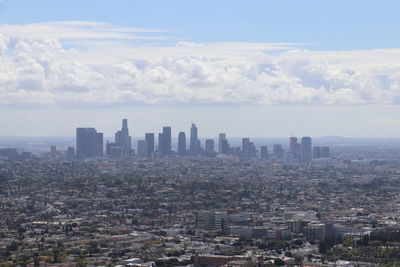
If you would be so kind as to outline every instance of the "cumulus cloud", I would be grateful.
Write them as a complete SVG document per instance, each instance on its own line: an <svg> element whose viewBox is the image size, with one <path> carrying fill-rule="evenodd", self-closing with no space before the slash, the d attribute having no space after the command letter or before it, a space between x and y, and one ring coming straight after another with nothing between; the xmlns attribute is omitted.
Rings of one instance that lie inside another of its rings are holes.
<svg viewBox="0 0 400 267"><path fill-rule="evenodd" d="M303 44L271 43L200 43L176 41L174 45L159 45L131 43L126 40L149 38L156 41L161 38L158 34L167 32L162 30L152 30L117 27L109 24L94 22L54 22L23 25L0 25L0 105L69 105L80 106L95 105L99 106L134 105L231 105L244 104L257 105L291 103L312 104L400 104L400 50L342 51L310 51L297 49Z"/></svg>

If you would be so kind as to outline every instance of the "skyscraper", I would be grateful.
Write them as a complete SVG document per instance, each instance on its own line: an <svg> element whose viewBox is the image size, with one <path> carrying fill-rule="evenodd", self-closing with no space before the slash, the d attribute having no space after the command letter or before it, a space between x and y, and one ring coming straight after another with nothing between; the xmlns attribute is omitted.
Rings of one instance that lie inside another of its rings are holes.
<svg viewBox="0 0 400 267"><path fill-rule="evenodd" d="M249 159L251 156L251 152L250 139L248 138L242 138L242 157L246 159Z"/></svg>
<svg viewBox="0 0 400 267"><path fill-rule="evenodd" d="M322 146L321 149L321 157L324 158L329 158L330 156L330 148L326 146Z"/></svg>
<svg viewBox="0 0 400 267"><path fill-rule="evenodd" d="M120 147L122 151L122 156L126 157L132 155L132 148L131 137L129 136L129 132L127 119L123 119L122 122L122 126L121 130L116 132L115 136L115 140L116 146Z"/></svg>
<svg viewBox="0 0 400 267"><path fill-rule="evenodd" d="M313 149L313 158L321 158L321 147L319 146L314 146Z"/></svg>
<svg viewBox="0 0 400 267"><path fill-rule="evenodd" d="M283 159L284 153L284 151L281 144L274 144L273 147L273 155L278 159Z"/></svg>
<svg viewBox="0 0 400 267"><path fill-rule="evenodd" d="M312 141L310 137L303 137L301 141L302 159L303 162L310 162L312 158Z"/></svg>
<svg viewBox="0 0 400 267"><path fill-rule="evenodd" d="M55 145L51 145L53 146L50 146L50 152L53 157L57 154L57 149Z"/></svg>
<svg viewBox="0 0 400 267"><path fill-rule="evenodd" d="M159 133L158 136L158 152L160 155L164 155L163 148L164 146L163 133Z"/></svg>
<svg viewBox="0 0 400 267"><path fill-rule="evenodd" d="M185 156L186 152L186 137L185 132L179 132L178 137L178 154L181 156Z"/></svg>
<svg viewBox="0 0 400 267"><path fill-rule="evenodd" d="M225 154L229 154L231 153L231 149L229 143L227 139L223 139L221 142L222 146L221 150L222 152L220 153Z"/></svg>
<svg viewBox="0 0 400 267"><path fill-rule="evenodd" d="M165 142L165 149L166 155L172 154L171 153L171 137L172 139L171 132L171 127L163 127L163 138Z"/></svg>
<svg viewBox="0 0 400 267"><path fill-rule="evenodd" d="M191 154L195 156L198 155L199 151L199 150L198 131L196 126L193 122L190 131L190 150Z"/></svg>
<svg viewBox="0 0 400 267"><path fill-rule="evenodd" d="M159 151L163 156L171 154L171 127L167 126L166 126L164 127L163 128L163 132L159 134Z"/></svg>
<svg viewBox="0 0 400 267"><path fill-rule="evenodd" d="M289 152L292 153L296 154L296 153L300 152L298 151L298 147L297 138L295 137L290 137L290 148Z"/></svg>
<svg viewBox="0 0 400 267"><path fill-rule="evenodd" d="M207 139L205 142L205 149L207 153L213 153L215 152L214 147L214 140L212 139Z"/></svg>
<svg viewBox="0 0 400 267"><path fill-rule="evenodd" d="M103 137L103 133L97 133L97 156L102 157L103 157L104 145Z"/></svg>
<svg viewBox="0 0 400 267"><path fill-rule="evenodd" d="M219 136L218 151L218 153L224 153L223 150L223 144L224 142L222 141L226 140L226 134L224 133L220 133Z"/></svg>
<svg viewBox="0 0 400 267"><path fill-rule="evenodd" d="M145 140L138 140L137 143L137 156L141 158L143 158L148 157L147 148L147 141Z"/></svg>
<svg viewBox="0 0 400 267"><path fill-rule="evenodd" d="M93 158L98 156L102 156L103 148L103 134L96 131L95 128L76 128L76 148L77 158L80 159Z"/></svg>
<svg viewBox="0 0 400 267"><path fill-rule="evenodd" d="M261 146L260 151L260 158L263 160L267 160L269 158L268 151L268 147L266 146Z"/></svg>
<svg viewBox="0 0 400 267"><path fill-rule="evenodd" d="M74 159L75 155L75 149L72 147L68 147L66 153L66 158L67 160L71 160Z"/></svg>
<svg viewBox="0 0 400 267"><path fill-rule="evenodd" d="M145 138L147 145L147 157L151 157L154 152L154 133L147 133L145 134Z"/></svg>

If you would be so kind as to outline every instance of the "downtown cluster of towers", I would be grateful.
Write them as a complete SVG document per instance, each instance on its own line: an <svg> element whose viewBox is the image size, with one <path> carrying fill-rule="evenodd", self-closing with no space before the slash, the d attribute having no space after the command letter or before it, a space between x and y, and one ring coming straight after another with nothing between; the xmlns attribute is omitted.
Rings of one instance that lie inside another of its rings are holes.
<svg viewBox="0 0 400 267"><path fill-rule="evenodd" d="M162 133L158 133L158 143L156 146L154 133L146 133L144 139L137 141L137 149L136 154L132 146L132 139L129 134L128 123L127 119L122 119L122 129L115 133L115 138L114 142L106 141L105 156L112 158L123 158L135 156L143 158L153 158L172 157L177 156L181 157L190 156L195 157L199 156L214 157L218 154L230 155L234 155L244 159L258 158L266 160L270 158L269 152L267 146L261 146L259 152L256 148L255 144L248 138L242 138L242 143L241 147L232 147L227 140L225 133L220 133L218 137L218 147L216 152L213 139L206 139L204 149L198 137L198 130L195 124L192 124L190 129L189 148L187 145L187 140L185 132L179 132L178 137L177 151L172 151L172 142L171 127L167 126L163 127ZM285 152L281 144L274 144L272 154L274 158L283 160L287 163L302 162L309 162L314 158L325 158L329 157L329 147L312 147L312 142L310 137L303 137L299 144L296 137L291 137L289 151ZM76 128L76 157L79 159L84 159L100 157L104 157L104 146L103 133L97 132L95 128Z"/></svg>

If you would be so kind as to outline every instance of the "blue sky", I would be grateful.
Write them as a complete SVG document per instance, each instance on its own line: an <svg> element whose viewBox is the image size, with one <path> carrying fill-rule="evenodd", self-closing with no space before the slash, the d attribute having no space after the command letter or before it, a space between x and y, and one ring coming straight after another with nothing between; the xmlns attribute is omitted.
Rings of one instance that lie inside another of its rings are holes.
<svg viewBox="0 0 400 267"><path fill-rule="evenodd" d="M201 136L216 136L221 131L226 131L229 136L272 137L288 136L291 132L311 136L396 137L400 130L400 120L397 115L400 103L400 40L399 1L346 0L307 0L245 1L205 0L201 1L153 0L140 1L128 0L0 0L0 114L0 124L9 126L0 130L0 135L73 136L75 127L95 126L111 137L123 117L130 119L134 137L149 131L156 131L164 125L170 125L176 133L196 121ZM21 131L21 120L26 127Z"/></svg>
<svg viewBox="0 0 400 267"><path fill-rule="evenodd" d="M175 37L197 42L291 42L308 44L314 49L368 49L397 47L400 42L400 35L398 34L400 2L395 0L390 1L386 0L379 1L373 0L337 0L333 1L325 0L310 0L296 1L290 0L268 1L264 0L256 1L209 0L195 1L174 0L164 1L148 0L144 1L128 0L71 0L65 1L43 0L6 0L0 7L0 22L10 24L30 23L47 21L76 20L107 22L118 25L142 28L154 28L171 30L176 32Z"/></svg>

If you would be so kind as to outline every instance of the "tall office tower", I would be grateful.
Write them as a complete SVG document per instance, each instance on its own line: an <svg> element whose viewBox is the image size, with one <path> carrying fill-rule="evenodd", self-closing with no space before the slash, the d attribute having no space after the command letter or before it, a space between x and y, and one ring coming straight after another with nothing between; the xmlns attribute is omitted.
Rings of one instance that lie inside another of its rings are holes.
<svg viewBox="0 0 400 267"><path fill-rule="evenodd" d="M273 150L272 152L274 156L278 159L283 159L284 153L284 151L281 144L274 144L273 146Z"/></svg>
<svg viewBox="0 0 400 267"><path fill-rule="evenodd" d="M326 146L322 146L321 149L321 157L324 158L329 158L330 156L330 148Z"/></svg>
<svg viewBox="0 0 400 267"><path fill-rule="evenodd" d="M51 145L53 146L50 146L50 152L52 156L55 156L57 152L56 146L55 145Z"/></svg>
<svg viewBox="0 0 400 267"><path fill-rule="evenodd" d="M248 138L242 138L242 157L246 159L249 159L251 155L250 139Z"/></svg>
<svg viewBox="0 0 400 267"><path fill-rule="evenodd" d="M97 133L97 156L102 157L103 157L104 153L103 150L104 152L104 144L103 137L103 133Z"/></svg>
<svg viewBox="0 0 400 267"><path fill-rule="evenodd" d="M147 157L152 157L152 155L154 152L154 144L155 146L154 137L154 133L147 133L145 134L145 138L147 145Z"/></svg>
<svg viewBox="0 0 400 267"><path fill-rule="evenodd" d="M158 133L158 149L157 149L159 154L162 155L164 155L163 148L164 146L163 133Z"/></svg>
<svg viewBox="0 0 400 267"><path fill-rule="evenodd" d="M297 148L298 150L298 146L297 139L296 137L290 137L290 147L289 152L292 153L298 153Z"/></svg>
<svg viewBox="0 0 400 267"><path fill-rule="evenodd" d="M102 133L98 133L94 128L76 128L76 148L77 158L80 159L93 158L98 156L102 156L103 142Z"/></svg>
<svg viewBox="0 0 400 267"><path fill-rule="evenodd" d="M250 155L251 159L252 157L256 157L256 148L254 143L252 142L251 141L249 145L250 149Z"/></svg>
<svg viewBox="0 0 400 267"><path fill-rule="evenodd" d="M260 158L263 160L267 160L269 158L268 151L268 147L266 146L261 146L260 151Z"/></svg>
<svg viewBox="0 0 400 267"><path fill-rule="evenodd" d="M193 122L190 129L190 145L189 150L190 148L190 153L195 156L198 155L199 151L198 133L198 131L196 126Z"/></svg>
<svg viewBox="0 0 400 267"><path fill-rule="evenodd" d="M186 137L185 132L179 132L178 137L178 154L181 156L185 156L186 152Z"/></svg>
<svg viewBox="0 0 400 267"><path fill-rule="evenodd" d="M117 146L114 146L110 148L109 152L109 156L113 158L121 158L123 156L122 151L122 149L121 148Z"/></svg>
<svg viewBox="0 0 400 267"><path fill-rule="evenodd" d="M215 152L214 147L214 140L212 139L207 139L205 142L205 149L207 153L213 153Z"/></svg>
<svg viewBox="0 0 400 267"><path fill-rule="evenodd" d="M321 158L321 147L319 146L314 146L313 149L313 158Z"/></svg>
<svg viewBox="0 0 400 267"><path fill-rule="evenodd" d="M68 147L66 153L66 158L67 160L71 160L74 159L75 155L75 149L72 147Z"/></svg>
<svg viewBox="0 0 400 267"><path fill-rule="evenodd" d="M227 139L224 139L220 142L222 142L222 147L221 151L223 151L220 153L225 154L229 154L231 153L231 149Z"/></svg>
<svg viewBox="0 0 400 267"><path fill-rule="evenodd" d="M17 160L18 158L18 152L16 148L0 148L0 157L5 157L9 160Z"/></svg>
<svg viewBox="0 0 400 267"><path fill-rule="evenodd" d="M218 153L223 153L223 141L226 140L226 134L224 133L220 133L219 136L218 151Z"/></svg>
<svg viewBox="0 0 400 267"><path fill-rule="evenodd" d="M163 132L162 137L163 143L163 147L162 152L163 150L163 155L167 155L171 154L171 127L165 126L167 127L163 127Z"/></svg>
<svg viewBox="0 0 400 267"><path fill-rule="evenodd" d="M127 119L123 119L122 122L122 126L121 130L116 132L115 137L115 142L117 146L121 148L122 152L122 155L125 157L131 156L132 154L132 149L131 136L129 136L129 132Z"/></svg>
<svg viewBox="0 0 400 267"><path fill-rule="evenodd" d="M310 162L312 158L312 141L310 137L303 137L301 140L302 159L303 162Z"/></svg>
<svg viewBox="0 0 400 267"><path fill-rule="evenodd" d="M145 140L138 140L137 143L137 156L141 158L143 158L148 157L147 148L147 141Z"/></svg>
<svg viewBox="0 0 400 267"><path fill-rule="evenodd" d="M111 156L111 149L117 147L118 147L116 143L114 142L109 142L107 139L106 144L106 154L107 156Z"/></svg>

